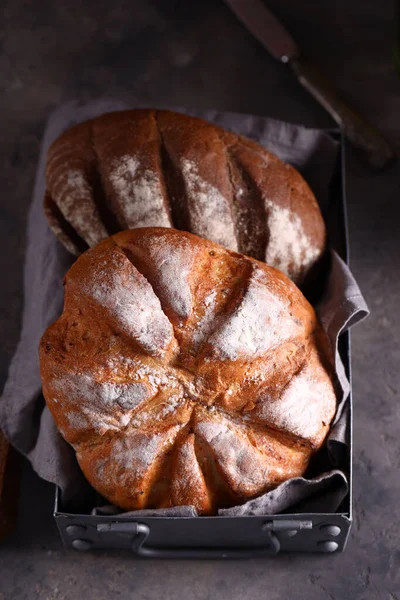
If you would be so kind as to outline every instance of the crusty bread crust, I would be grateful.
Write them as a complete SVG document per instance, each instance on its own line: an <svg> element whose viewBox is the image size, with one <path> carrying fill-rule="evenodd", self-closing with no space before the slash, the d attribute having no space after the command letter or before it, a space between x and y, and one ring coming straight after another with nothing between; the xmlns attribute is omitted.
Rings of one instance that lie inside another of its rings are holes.
<svg viewBox="0 0 400 600"><path fill-rule="evenodd" d="M213 514L219 507L235 505L271 489L287 479L304 473L312 454L322 445L336 409L329 345L313 309L293 282L278 270L189 233L167 228L139 228L114 235L81 255L65 277L65 301L63 315L47 329L40 343L40 358L44 397L62 435L74 448L81 467L89 482L108 499L125 510L193 504L201 514Z"/></svg>
<svg viewBox="0 0 400 600"><path fill-rule="evenodd" d="M326 231L318 204L308 185L296 170L253 141L218 127L204 120L168 111L132 110L107 114L78 125L65 132L53 143L48 152L46 174L47 187L44 202L45 213L52 229L69 251L78 254L110 235L129 228L153 226L172 227L192 232L232 250L254 257L280 269L299 285L322 256L326 243Z"/></svg>

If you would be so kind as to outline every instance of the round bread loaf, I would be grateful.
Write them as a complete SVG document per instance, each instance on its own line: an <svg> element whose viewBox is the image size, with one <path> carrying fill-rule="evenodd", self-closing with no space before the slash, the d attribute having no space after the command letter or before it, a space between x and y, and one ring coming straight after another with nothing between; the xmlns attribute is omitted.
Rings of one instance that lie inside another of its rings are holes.
<svg viewBox="0 0 400 600"><path fill-rule="evenodd" d="M313 309L296 286L278 270L189 233L167 228L139 228L114 235L83 254L65 276L65 301L63 314L44 334L39 348L44 397L62 436L74 447L79 464L88 481L109 501L127 510L193 504L200 514L213 514L217 508L240 504L305 471L312 454L322 445L336 409L329 345Z"/></svg>
<svg viewBox="0 0 400 600"><path fill-rule="evenodd" d="M228 249L246 254L280 269L299 285L321 256L326 244L325 227L318 204L308 185L297 171L255 142L200 119L168 111L132 110L107 114L73 127L60 136L49 149L46 172L47 187L44 201L45 213L51 227L68 250L77 254L112 234L129 228L154 226L173 227L191 232L222 245Z"/></svg>

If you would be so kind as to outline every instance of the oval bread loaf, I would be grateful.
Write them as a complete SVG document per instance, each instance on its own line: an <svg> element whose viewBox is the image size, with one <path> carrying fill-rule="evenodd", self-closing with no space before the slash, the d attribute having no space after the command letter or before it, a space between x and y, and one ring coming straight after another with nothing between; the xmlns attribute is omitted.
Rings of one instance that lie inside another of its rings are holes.
<svg viewBox="0 0 400 600"><path fill-rule="evenodd" d="M68 250L76 255L110 235L129 228L155 226L176 228L189 231L222 245L228 249L246 254L280 269L299 285L320 259L326 244L326 231L318 204L308 185L297 171L255 142L200 119L168 111L132 110L107 114L78 125L63 133L50 147L47 159L46 176L45 213L51 227Z"/></svg>

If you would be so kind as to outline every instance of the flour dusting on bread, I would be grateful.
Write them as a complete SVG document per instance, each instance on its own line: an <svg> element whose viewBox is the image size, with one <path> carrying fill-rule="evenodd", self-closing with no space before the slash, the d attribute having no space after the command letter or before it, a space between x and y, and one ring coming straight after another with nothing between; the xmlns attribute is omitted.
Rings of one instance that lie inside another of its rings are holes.
<svg viewBox="0 0 400 600"><path fill-rule="evenodd" d="M152 391L146 383L138 382L116 383L96 380L92 373L86 372L69 372L55 379L53 383L54 396L62 393L66 399L63 403L63 411L66 415L71 426L78 429L91 428L102 433L110 429L118 429L125 426L130 420L131 412L135 409L152 395Z"/></svg>
<svg viewBox="0 0 400 600"><path fill-rule="evenodd" d="M121 209L124 220L127 228L156 226L171 227L171 221L165 205L161 183L155 172L148 169L142 169L138 158L130 155L124 155L113 163L109 178Z"/></svg>
<svg viewBox="0 0 400 600"><path fill-rule="evenodd" d="M96 300L103 308L107 309L109 317L130 334L134 340L150 354L159 355L165 351L173 339L173 333L172 326L162 310L159 299L146 279L139 273L122 252L118 250L112 250L103 263L100 256L91 263L91 277L83 284L83 289L88 296Z"/></svg>
<svg viewBox="0 0 400 600"><path fill-rule="evenodd" d="M267 396L257 406L255 414L274 427L309 441L315 445L320 444L334 415L336 406L334 391L332 382L324 376L324 371L314 351L301 370L293 377L280 395L273 399ZM321 398L325 398L325 402L321 402Z"/></svg>
<svg viewBox="0 0 400 600"><path fill-rule="evenodd" d="M157 288L160 292L161 300L164 300L168 306L178 318L185 319L190 316L192 309L192 294L190 284L190 274L194 264L196 254L193 250L192 244L184 237L181 235L173 246L165 243L168 238L168 233L166 233L167 238L163 235L158 236L145 241L145 249L148 256L147 260L151 263L152 270L157 273Z"/></svg>
<svg viewBox="0 0 400 600"><path fill-rule="evenodd" d="M57 204L65 219L71 222L76 229L80 236L86 240L90 246L97 244L108 235L107 231L101 221L100 215L94 202L92 189L83 170L71 169L66 170L58 169L50 178L52 189L52 198Z"/></svg>
<svg viewBox="0 0 400 600"><path fill-rule="evenodd" d="M124 437L114 436L108 449L108 454L95 460L93 466L94 471L104 480L100 484L100 488L105 481L107 485L117 487L124 484L133 486L148 475L152 484L150 471L154 468L154 463L161 458L171 447L181 427L177 425L159 433L144 433L134 430ZM132 495L137 494L143 490L132 488Z"/></svg>
<svg viewBox="0 0 400 600"><path fill-rule="evenodd" d="M221 193L218 189L203 179L199 174L196 162L184 158L181 162L181 168L186 187L190 207L191 221L191 227L193 232L201 236L220 244L233 251L237 251L238 247L232 215L232 210L228 201Z"/></svg>
<svg viewBox="0 0 400 600"><path fill-rule="evenodd" d="M268 457L264 457L238 429L227 418L217 416L215 420L200 421L196 426L196 432L207 441L216 456L219 467L228 479L231 486L236 494L256 494L261 492L265 487L268 480Z"/></svg>
<svg viewBox="0 0 400 600"><path fill-rule="evenodd" d="M269 281L261 269L255 266L247 286L243 293L242 299L231 314L227 315L218 329L214 332L209 341L213 356L225 360L233 360L255 358L264 354L293 336L299 335L301 328L289 315L289 305L288 301L277 295L269 289Z"/></svg>
<svg viewBox="0 0 400 600"><path fill-rule="evenodd" d="M298 215L289 208L280 206L270 200L266 199L265 203L268 213L268 219L269 239L266 250L265 262L270 265L279 269L288 276L293 278L302 273L306 273L320 255L320 249L314 246L312 242L305 232L302 221Z"/></svg>

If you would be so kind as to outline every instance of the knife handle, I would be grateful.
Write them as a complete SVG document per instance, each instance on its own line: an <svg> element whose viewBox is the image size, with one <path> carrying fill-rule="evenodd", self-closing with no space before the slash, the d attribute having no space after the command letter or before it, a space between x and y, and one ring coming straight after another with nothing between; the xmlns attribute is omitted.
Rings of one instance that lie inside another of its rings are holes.
<svg viewBox="0 0 400 600"><path fill-rule="evenodd" d="M389 166L395 159L394 151L378 130L340 100L328 83L319 72L308 64L302 57L295 56L290 58L288 62L299 81L330 114L335 121L341 126L345 135L352 145L360 150L368 165L375 170L381 170Z"/></svg>

